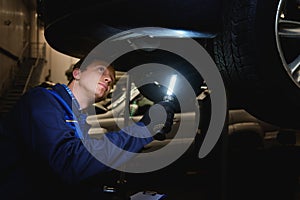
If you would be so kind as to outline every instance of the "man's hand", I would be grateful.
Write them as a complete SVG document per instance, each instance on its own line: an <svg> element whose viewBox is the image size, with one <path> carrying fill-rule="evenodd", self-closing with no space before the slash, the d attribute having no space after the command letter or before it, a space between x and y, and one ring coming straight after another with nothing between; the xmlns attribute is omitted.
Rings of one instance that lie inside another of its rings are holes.
<svg viewBox="0 0 300 200"><path fill-rule="evenodd" d="M145 126L147 126L148 130L150 131L154 138L155 139L159 140L163 140L167 137L164 135L168 133L171 131L173 123L174 115L174 106L172 102L164 101L162 101L158 103L150 107L150 108L144 115L140 121L141 122L143 122Z"/></svg>

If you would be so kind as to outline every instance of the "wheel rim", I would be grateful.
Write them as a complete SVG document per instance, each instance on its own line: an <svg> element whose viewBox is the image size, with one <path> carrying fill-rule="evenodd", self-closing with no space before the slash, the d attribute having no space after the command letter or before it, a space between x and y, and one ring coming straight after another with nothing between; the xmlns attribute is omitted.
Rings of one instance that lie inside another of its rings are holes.
<svg viewBox="0 0 300 200"><path fill-rule="evenodd" d="M300 47L299 49L300 43L300 0L280 0L277 9L276 16L275 29L276 43L277 47L280 57L282 63L285 69L288 73L292 80L298 87L300 90ZM293 44L299 44L294 47L290 46Z"/></svg>

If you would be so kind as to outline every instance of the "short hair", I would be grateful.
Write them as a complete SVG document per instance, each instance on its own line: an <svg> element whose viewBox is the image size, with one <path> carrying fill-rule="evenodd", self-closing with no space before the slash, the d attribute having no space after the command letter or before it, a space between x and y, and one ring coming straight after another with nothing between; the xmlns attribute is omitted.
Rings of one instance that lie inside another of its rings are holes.
<svg viewBox="0 0 300 200"><path fill-rule="evenodd" d="M100 61L108 65L108 66L112 66L112 65L108 63L105 59L101 58L99 55L95 55L90 53L86 56L82 57L75 65L74 63L73 70L77 68L82 70L82 71L86 69L86 67L95 61Z"/></svg>
<svg viewBox="0 0 300 200"><path fill-rule="evenodd" d="M82 65L84 58L81 59L74 64L73 66L73 70L77 68L80 68L81 64Z"/></svg>
<svg viewBox="0 0 300 200"><path fill-rule="evenodd" d="M77 61L73 66L73 71L75 69L79 69L83 70L88 66L83 67L85 66L82 65L84 61L87 57L88 56L86 56L82 58Z"/></svg>
<svg viewBox="0 0 300 200"><path fill-rule="evenodd" d="M68 78L69 82L68 81L68 85L71 84L71 83L74 79L73 73L74 69L80 69L80 67L83 62L84 58L82 58L78 61L76 61L78 62L74 64L72 70L68 72L68 76L66 72L66 74Z"/></svg>

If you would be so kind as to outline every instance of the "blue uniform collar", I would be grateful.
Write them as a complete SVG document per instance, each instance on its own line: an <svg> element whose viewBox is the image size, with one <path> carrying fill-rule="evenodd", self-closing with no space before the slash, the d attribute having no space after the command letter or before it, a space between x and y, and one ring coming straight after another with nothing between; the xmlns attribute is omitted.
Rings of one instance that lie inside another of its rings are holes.
<svg viewBox="0 0 300 200"><path fill-rule="evenodd" d="M80 109L80 106L74 95L70 89L66 85L62 84L56 84L53 88L67 103L71 108L76 108L74 109L73 109L78 117L83 119L82 120L78 119L81 121L86 119L87 117L87 113Z"/></svg>
<svg viewBox="0 0 300 200"><path fill-rule="evenodd" d="M75 105L78 110L81 110L79 102L78 102L70 88L68 87L64 84L61 85L63 86L70 96L73 104Z"/></svg>

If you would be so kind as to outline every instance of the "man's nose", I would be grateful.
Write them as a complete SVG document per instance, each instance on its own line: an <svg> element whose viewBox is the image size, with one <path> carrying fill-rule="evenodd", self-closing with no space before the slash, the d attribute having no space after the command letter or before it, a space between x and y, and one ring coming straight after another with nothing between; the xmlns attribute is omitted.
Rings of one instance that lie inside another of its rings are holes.
<svg viewBox="0 0 300 200"><path fill-rule="evenodd" d="M110 83L112 81L109 75L104 75L104 81L108 83Z"/></svg>

